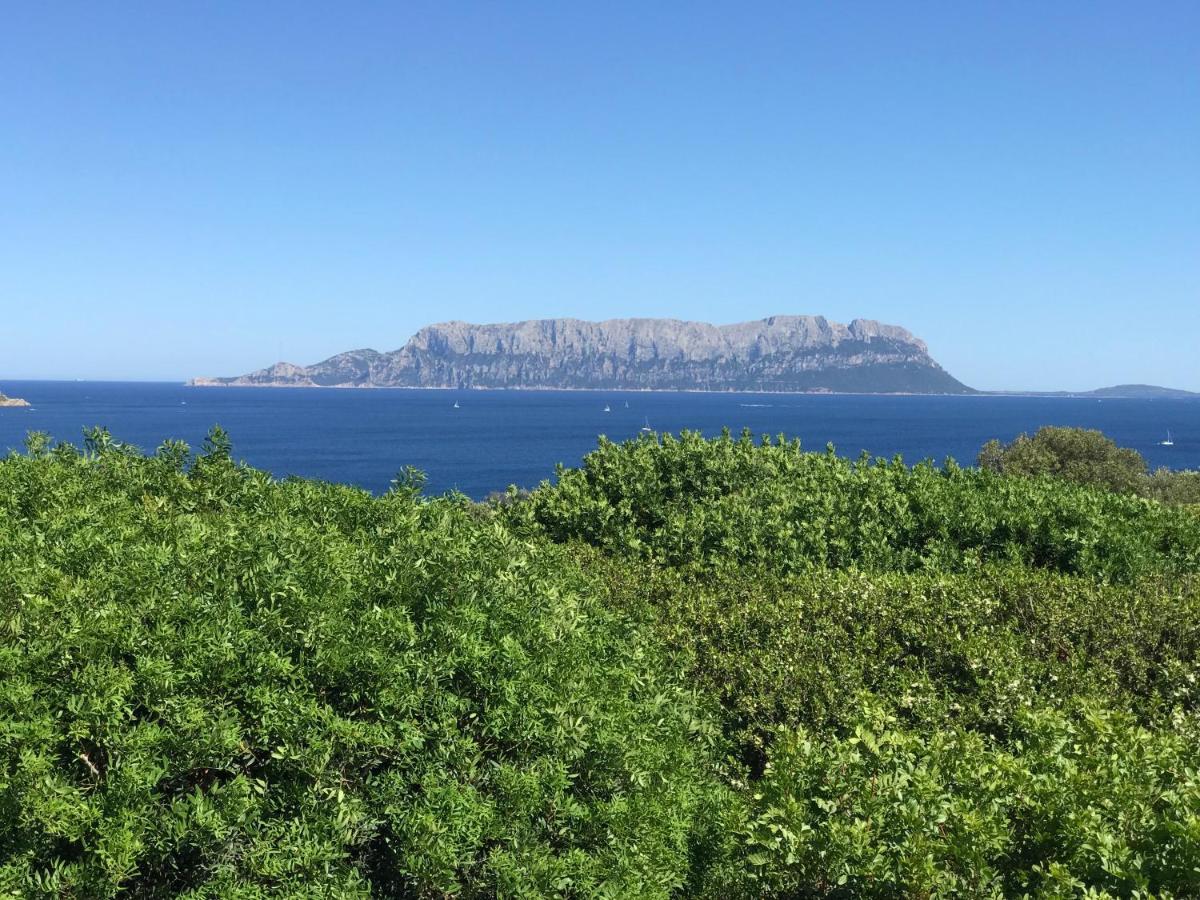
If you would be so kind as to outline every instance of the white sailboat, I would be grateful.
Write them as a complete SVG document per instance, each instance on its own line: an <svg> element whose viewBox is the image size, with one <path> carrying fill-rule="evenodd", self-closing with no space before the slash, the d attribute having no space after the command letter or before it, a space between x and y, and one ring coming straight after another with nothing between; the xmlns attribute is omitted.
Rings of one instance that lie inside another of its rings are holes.
<svg viewBox="0 0 1200 900"><path fill-rule="evenodd" d="M642 433L646 433L649 434L654 432L648 421L648 417L646 417L644 426L640 429Z"/></svg>
<svg viewBox="0 0 1200 900"><path fill-rule="evenodd" d="M459 409L460 405L457 400L456 400L453 405L454 410L455 409Z"/></svg>
<svg viewBox="0 0 1200 900"><path fill-rule="evenodd" d="M1170 431L1168 430L1166 439L1160 442L1160 446L1173 446L1174 444Z"/></svg>
<svg viewBox="0 0 1200 900"><path fill-rule="evenodd" d="M606 404L603 411L607 413L611 412L611 407L607 404Z"/></svg>

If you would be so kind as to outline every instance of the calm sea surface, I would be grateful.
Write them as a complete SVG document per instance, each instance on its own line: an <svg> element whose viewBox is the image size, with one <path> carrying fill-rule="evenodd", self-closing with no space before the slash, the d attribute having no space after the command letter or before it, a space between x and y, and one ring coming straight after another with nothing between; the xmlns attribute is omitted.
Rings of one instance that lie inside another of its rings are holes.
<svg viewBox="0 0 1200 900"><path fill-rule="evenodd" d="M1113 400L1006 397L910 397L612 392L552 392L195 388L171 383L5 382L4 392L30 400L34 409L0 409L0 449L20 448L28 431L46 431L57 439L79 443L85 426L105 425L116 438L152 450L166 438L180 438L198 449L208 429L217 422L232 435L236 456L277 476L294 475L351 483L380 493L404 465L426 471L430 493L456 488L477 499L512 484L529 488L552 476L555 464L577 465L602 433L615 441L635 437L646 422L657 431L699 430L710 436L724 428L799 437L805 447L818 451L831 441L841 454L903 455L906 461L955 459L972 464L981 445L992 437L1008 440L1046 424L1100 428L1120 444L1139 450L1154 467L1200 468L1200 400ZM1159 446L1169 429L1175 446Z"/></svg>

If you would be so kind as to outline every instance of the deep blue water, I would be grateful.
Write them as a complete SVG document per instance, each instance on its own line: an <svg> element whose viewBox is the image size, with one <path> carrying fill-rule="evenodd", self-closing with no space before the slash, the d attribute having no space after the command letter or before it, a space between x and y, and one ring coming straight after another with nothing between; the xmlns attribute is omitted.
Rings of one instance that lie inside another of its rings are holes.
<svg viewBox="0 0 1200 900"><path fill-rule="evenodd" d="M3 382L4 392L30 400L34 409L0 409L0 449L20 448L28 431L46 431L57 439L79 443L84 426L104 425L119 439L151 451L166 438L180 438L198 448L210 426L219 422L231 435L237 457L280 476L291 474L355 484L379 493L406 464L427 472L430 493L456 488L476 499L510 484L531 487L552 476L556 462L575 466L603 433L615 440L633 437L646 422L659 431L699 430L713 436L724 426L800 438L804 446L818 451L831 441L842 454L903 455L906 461L955 459L972 464L981 445L992 437L1008 440L1046 424L1100 428L1122 445L1139 450L1154 467L1200 468L1200 400L1092 400L1071 398L790 395L615 392L546 392L194 388L172 383ZM1169 428L1176 443L1173 447L1158 446Z"/></svg>

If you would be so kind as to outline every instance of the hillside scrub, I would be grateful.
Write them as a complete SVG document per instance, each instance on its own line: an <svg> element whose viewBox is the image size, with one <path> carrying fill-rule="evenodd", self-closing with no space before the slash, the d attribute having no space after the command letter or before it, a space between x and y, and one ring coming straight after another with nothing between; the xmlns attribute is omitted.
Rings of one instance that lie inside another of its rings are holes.
<svg viewBox="0 0 1200 900"><path fill-rule="evenodd" d="M1200 690L1200 582L1193 578L1116 586L1051 572L1006 568L963 574L821 571L780 578L758 569L699 576L645 564L635 569L612 565L609 600L654 622L698 688L721 704L730 783L742 784L739 841L730 851L739 862L707 886L712 896L1069 896L1083 886L1126 897L1141 889L1157 896L1191 896L1200 879L1200 757L1196 719Z"/></svg>
<svg viewBox="0 0 1200 900"><path fill-rule="evenodd" d="M867 709L849 737L815 735L802 728L783 736L752 797L742 882L712 890L712 896L735 897L1041 897L1194 897L1200 882L1200 757L1197 730L1149 731L1115 710L1084 707L1069 717L1046 709L1020 713L1014 743L1003 747L957 725L930 732L909 728L879 710Z"/></svg>
<svg viewBox="0 0 1200 900"><path fill-rule="evenodd" d="M720 705L727 782L737 789L738 807L728 812L727 858L707 870L700 893L720 897L1126 896L1188 897L1200 890L1200 798L1197 702L1200 698L1200 527L1187 511L1048 476L1013 478L995 472L803 453L796 442L724 435L711 441L688 433L619 444L604 442L575 469L502 511L518 529L573 546L586 568L601 573L611 604L652 625L699 690Z"/></svg>
<svg viewBox="0 0 1200 900"><path fill-rule="evenodd" d="M1032 707L1063 710L1082 702L1111 704L1130 713L1140 724L1157 728L1200 709L1200 576L1144 580L1135 585L1106 584L1049 572L1006 567L963 573L872 573L822 570L783 578L752 568L699 577L660 567L607 564L608 603L650 620L675 654L690 666L690 679L705 693L721 700L747 764L778 729L798 726L848 735L864 704L883 707L906 723L933 730L958 724L1007 742L1017 713Z"/></svg>
<svg viewBox="0 0 1200 900"><path fill-rule="evenodd" d="M1057 478L806 453L793 441L690 435L601 444L581 466L534 490L474 505L461 496L421 497L421 474L406 469L386 496L305 480L280 481L234 462L227 437L215 430L201 455L170 442L148 457L95 430L80 449L33 436L26 452L0 460L0 891L19 897L779 897L1196 897L1200 889L1200 520L1185 509Z"/></svg>
<svg viewBox="0 0 1200 900"><path fill-rule="evenodd" d="M908 467L900 460L845 459L832 452L808 453L795 441L725 435L711 440L687 431L680 436L644 437L621 445L603 440L578 469L560 471L557 484L545 484L518 507L515 523L561 541L582 541L617 556L650 560L673 567L698 567L710 570L757 565L780 575L824 568L881 571L965 571L986 563L1003 563L1116 580L1191 572L1200 567L1200 537L1193 516L1148 501L1049 478L1008 478L987 470L926 464Z"/></svg>
<svg viewBox="0 0 1200 900"><path fill-rule="evenodd" d="M594 600L585 576L563 551L520 541L496 523L478 522L463 500L423 501L404 488L377 499L358 489L297 480L279 483L232 462L221 434L196 461L177 443L144 458L98 431L82 451L34 440L30 454L0 461L0 889L19 896L115 897L596 895L665 897L686 879L697 806L708 786L701 769L707 727L650 642Z"/></svg>

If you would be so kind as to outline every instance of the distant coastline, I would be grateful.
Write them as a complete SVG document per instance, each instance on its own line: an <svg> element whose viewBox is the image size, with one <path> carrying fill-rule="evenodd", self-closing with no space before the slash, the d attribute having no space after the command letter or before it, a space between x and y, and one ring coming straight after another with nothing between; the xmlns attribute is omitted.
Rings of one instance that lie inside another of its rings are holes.
<svg viewBox="0 0 1200 900"><path fill-rule="evenodd" d="M988 396L987 392L974 391L970 393L954 392L939 393L907 391L844 391L825 389L803 390L774 390L762 388L658 388L612 387L534 386L508 386L504 387L486 386L341 384L330 385L277 383L254 383L238 381L225 382L207 378L194 378L183 382L184 386L199 388L266 388L270 389L365 390L467 391L480 392L542 393L569 392L606 394L619 393L644 394L761 394L785 396L943 396L947 397Z"/></svg>
<svg viewBox="0 0 1200 900"><path fill-rule="evenodd" d="M1075 392L1065 391L975 390L970 392L860 391L844 391L824 389L806 390L778 390L751 388L746 389L601 387L517 386L512 387L428 385L335 384L331 385L287 383L256 383L234 380L225 381L208 378L193 378L182 383L187 387L206 388L247 388L345 390L394 390L508 392L562 392L658 394L668 393L709 394L756 394L786 396L886 396L999 397L1061 399L1200 400L1200 392L1146 385L1129 386L1131 390L1125 391L1119 386ZM1132 388L1146 388L1142 393Z"/></svg>
<svg viewBox="0 0 1200 900"><path fill-rule="evenodd" d="M1167 399L1200 399L1200 393L1148 384L1123 384L1079 392L1061 391L998 391L984 392L994 396L1052 397L1093 399L1135 399L1144 400Z"/></svg>

